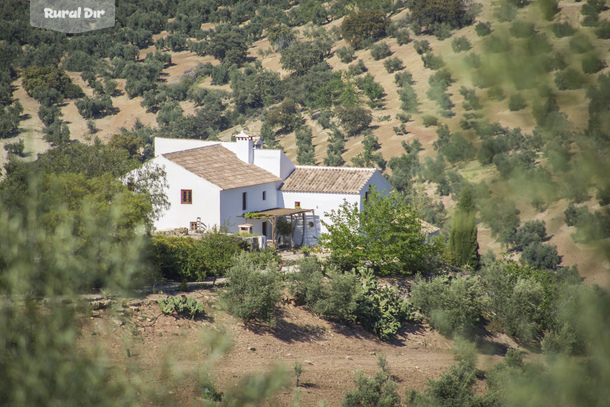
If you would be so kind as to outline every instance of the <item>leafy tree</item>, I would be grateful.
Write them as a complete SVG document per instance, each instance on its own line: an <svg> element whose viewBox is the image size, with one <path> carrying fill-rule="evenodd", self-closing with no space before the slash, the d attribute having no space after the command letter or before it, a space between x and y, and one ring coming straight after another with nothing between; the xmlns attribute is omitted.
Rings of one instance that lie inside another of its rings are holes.
<svg viewBox="0 0 610 407"><path fill-rule="evenodd" d="M246 60L248 45L244 36L240 30L236 29L227 32L215 34L208 42L206 46L206 52L214 57L224 63L235 64L241 66Z"/></svg>
<svg viewBox="0 0 610 407"><path fill-rule="evenodd" d="M374 45L371 49L371 57L375 60L380 60L388 57L392 55L392 53L388 44L384 42Z"/></svg>
<svg viewBox="0 0 610 407"><path fill-rule="evenodd" d="M319 243L331 250L331 258L348 268L358 264L364 264L370 262L377 273L384 275L395 273L411 273L421 269L432 249L424 242L425 238L421 233L421 223L404 196L396 192L386 193L371 190L368 195L368 199L363 202L362 210L358 210L360 205L345 203L337 210L333 210L329 215L331 223L325 225L329 231L320 237Z"/></svg>
<svg viewBox="0 0 610 407"><path fill-rule="evenodd" d="M23 112L23 108L20 102L17 101L5 108L5 106L0 104L0 139L7 138L14 136L18 129L20 121L20 117Z"/></svg>
<svg viewBox="0 0 610 407"><path fill-rule="evenodd" d="M58 146L70 142L70 131L66 123L58 119L52 123L44 128L43 131L44 134L43 139L55 146Z"/></svg>
<svg viewBox="0 0 610 407"><path fill-rule="evenodd" d="M301 75L309 71L314 66L323 61L328 51L324 49L316 42L299 42L282 49L280 62L284 69L295 72L297 75Z"/></svg>
<svg viewBox="0 0 610 407"><path fill-rule="evenodd" d="M171 100L163 104L157 115L157 123L161 126L166 126L170 123L178 121L183 115L183 111L179 103L175 100Z"/></svg>
<svg viewBox="0 0 610 407"><path fill-rule="evenodd" d="M387 72L390 74L400 70L404 69L404 66L402 62L398 57L393 57L395 58L388 59L384 62L384 66Z"/></svg>
<svg viewBox="0 0 610 407"><path fill-rule="evenodd" d="M527 264L535 268L543 270L557 270L562 261L557 252L557 247L553 245L538 242L534 242L525 248L521 256L520 260L523 264Z"/></svg>
<svg viewBox="0 0 610 407"><path fill-rule="evenodd" d="M410 145L403 140L401 144L405 152L400 156L393 156L388 163L388 167L392 170L392 173L388 179L393 188L399 191L404 192L410 187L410 183L414 176L419 170L419 160L418 156L419 152L415 141Z"/></svg>
<svg viewBox="0 0 610 407"><path fill-rule="evenodd" d="M37 87L48 88L52 88L58 90L65 98L74 98L81 97L83 94L82 89L76 85L72 83L65 71L54 66L31 66L33 67L26 68L23 73L23 86L29 96L34 96L34 92Z"/></svg>
<svg viewBox="0 0 610 407"><path fill-rule="evenodd" d="M113 109L113 105L112 100L109 95L105 94L100 96L92 98L86 96L76 102L75 104L78 109L79 113L85 118L89 119L93 118L97 118L105 116L111 113Z"/></svg>
<svg viewBox="0 0 610 407"><path fill-rule="evenodd" d="M484 284L476 277L466 274L461 274L451 277L444 275L437 276L428 281L424 280L421 276L417 277L412 288L412 301L414 306L421 310L428 319L431 325L445 335L461 335L472 336L477 328L484 320L486 299L483 295Z"/></svg>
<svg viewBox="0 0 610 407"><path fill-rule="evenodd" d="M457 265L462 266L468 266L473 269L478 269L480 256L478 252L479 246L477 239L477 227L475 218L476 212L476 208L472 189L468 185L462 189L456 212L453 218L449 242L449 248L455 256Z"/></svg>
<svg viewBox="0 0 610 407"><path fill-rule="evenodd" d="M369 126L372 121L372 115L370 111L361 107L348 107L338 106L335 111L335 115L345 130L348 137L356 135Z"/></svg>
<svg viewBox="0 0 610 407"><path fill-rule="evenodd" d="M341 25L341 34L348 43L356 49L361 48L363 42L367 39L371 39L376 40L386 35L386 29L389 25L389 21L384 13L379 10L373 10L361 9L345 17Z"/></svg>
<svg viewBox="0 0 610 407"><path fill-rule="evenodd" d="M284 132L290 132L295 126L299 124L300 118L297 109L297 104L291 99L287 98L276 107L270 110L266 117L266 123L272 128L279 126Z"/></svg>
<svg viewBox="0 0 610 407"><path fill-rule="evenodd" d="M228 288L220 296L226 304L229 312L246 323L252 320L256 319L267 322L269 324L273 324L274 320L274 312L276 305L281 300L281 294L279 282L275 270L269 269L261 270L260 266L250 259L244 253L236 259L234 264L229 270L227 276L230 282Z"/></svg>
<svg viewBox="0 0 610 407"><path fill-rule="evenodd" d="M455 38L452 42L452 47L453 51L457 53L470 50L471 49L471 45L467 38L463 36L461 37Z"/></svg>
<svg viewBox="0 0 610 407"><path fill-rule="evenodd" d="M363 140L362 142L363 146L363 151L351 159L353 165L360 167L373 168L377 167L380 171L384 171L386 167L386 162L380 152L375 152L381 148L381 147L376 136L369 132Z"/></svg>
<svg viewBox="0 0 610 407"><path fill-rule="evenodd" d="M401 109L406 112L413 113L417 113L419 104L418 98L416 93L412 86L404 84L402 89L399 92L399 97L401 101Z"/></svg>
<svg viewBox="0 0 610 407"><path fill-rule="evenodd" d="M297 129L295 133L297 148L298 148L297 155L297 160L300 165L315 165L315 152L313 147L312 138L312 132L310 126L302 126Z"/></svg>
<svg viewBox="0 0 610 407"><path fill-rule="evenodd" d="M354 48L352 47L344 47L346 46L339 48L335 51L335 53L343 63L349 63L353 60L354 54Z"/></svg>
<svg viewBox="0 0 610 407"><path fill-rule="evenodd" d="M363 90L369 99L373 102L377 101L383 97L385 93L383 87L377 82L375 82L374 78L369 74L365 75L367 76L356 78L354 82L359 89Z"/></svg>
<svg viewBox="0 0 610 407"><path fill-rule="evenodd" d="M7 143L4 145L4 149L6 150L9 155L13 154L20 157L24 157L24 153L25 145L23 139L20 139L19 141L11 143Z"/></svg>
<svg viewBox="0 0 610 407"><path fill-rule="evenodd" d="M268 30L268 38L270 43L274 46L276 51L280 51L289 46L293 44L296 40L296 36L293 29L284 24L277 24L272 26Z"/></svg>
<svg viewBox="0 0 610 407"><path fill-rule="evenodd" d="M240 74L232 75L231 88L233 90L236 107L239 112L244 112L250 109L256 109L268 106L278 102L282 94L282 84L278 74L263 68L255 68L251 66L244 70L244 74Z"/></svg>
<svg viewBox="0 0 610 407"><path fill-rule="evenodd" d="M518 111L523 109L528 106L527 105L525 99L520 93L517 93L510 96L508 106L510 111Z"/></svg>
<svg viewBox="0 0 610 407"><path fill-rule="evenodd" d="M332 134L329 138L329 143L327 147L327 156L324 160L324 166L342 166L344 163L342 156L345 144L345 137L336 127L332 129Z"/></svg>
<svg viewBox="0 0 610 407"><path fill-rule="evenodd" d="M414 0L409 3L410 17L412 22L412 26L415 32L432 29L437 24L447 23L452 28L459 28L471 24L473 17L467 11L465 2L461 0L445 0L432 2L421 0Z"/></svg>

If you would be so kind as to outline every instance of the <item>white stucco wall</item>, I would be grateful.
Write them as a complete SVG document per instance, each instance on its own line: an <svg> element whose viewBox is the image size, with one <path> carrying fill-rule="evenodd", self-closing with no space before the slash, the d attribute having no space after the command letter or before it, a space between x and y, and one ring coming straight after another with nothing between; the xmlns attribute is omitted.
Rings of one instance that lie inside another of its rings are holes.
<svg viewBox="0 0 610 407"><path fill-rule="evenodd" d="M182 167L172 162L161 156L150 160L154 163L165 166L167 177L168 188L166 191L171 207L154 223L157 230L163 230L172 229L180 227L190 227L190 222L195 221L199 216L206 226L220 225L220 188L188 171ZM192 190L192 204L181 204L181 189L188 189Z"/></svg>
<svg viewBox="0 0 610 407"><path fill-rule="evenodd" d="M361 197L359 209L361 210L365 207L363 205L365 196L367 191L374 185L377 192L382 193L389 193L392 188L388 181L385 178L379 171L375 171L369 180L369 181L365 186L360 192L360 197Z"/></svg>
<svg viewBox="0 0 610 407"><path fill-rule="evenodd" d="M272 150L254 149L254 164L268 171L282 179L285 179L295 168L295 166L281 150Z"/></svg>
<svg viewBox="0 0 610 407"><path fill-rule="evenodd" d="M359 194L341 194L325 193L303 192L278 192L284 208L295 208L295 202L300 202L300 207L304 209L313 209L314 213L313 217L309 212L306 216L305 222L306 226L304 244L309 245L316 244L321 234L327 232L326 227L321 223L322 219L328 223L331 220L324 214L337 209L344 202L359 204L361 199ZM295 220L298 219L295 225L294 242L299 245L302 239L302 222L300 216L294 216ZM309 222L313 222L313 227L309 227Z"/></svg>
<svg viewBox="0 0 610 407"><path fill-rule="evenodd" d="M273 182L264 184L221 191L220 196L221 203L220 214L221 223L228 228L230 232L238 232L238 224L249 223L253 225L253 233L259 234L262 233L262 220L254 219L246 219L241 216L246 212L255 212L278 207L278 198L277 189L279 186L279 182ZM247 205L245 210L242 209L242 196L243 192L247 192ZM262 199L263 191L266 191L266 200ZM271 237L271 229L268 225L268 236Z"/></svg>

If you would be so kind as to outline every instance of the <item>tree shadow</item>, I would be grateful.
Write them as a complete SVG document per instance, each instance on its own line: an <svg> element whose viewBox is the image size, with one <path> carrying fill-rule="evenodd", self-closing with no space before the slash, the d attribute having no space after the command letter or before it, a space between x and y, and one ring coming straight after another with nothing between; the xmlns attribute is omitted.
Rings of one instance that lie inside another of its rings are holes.
<svg viewBox="0 0 610 407"><path fill-rule="evenodd" d="M386 340L385 342L394 346L399 347L404 347L408 341L408 335L419 334L424 334L425 330L422 324L411 322L402 323L401 327L396 334Z"/></svg>
<svg viewBox="0 0 610 407"><path fill-rule="evenodd" d="M281 310L277 310L275 313L276 321L275 325L271 327L266 324L256 321L247 322L247 328L254 333L259 335L266 334L270 334L281 341L289 344L297 342L310 342L308 341L323 339L325 334L327 331L324 327L308 324L297 324L290 322L285 319L285 311Z"/></svg>

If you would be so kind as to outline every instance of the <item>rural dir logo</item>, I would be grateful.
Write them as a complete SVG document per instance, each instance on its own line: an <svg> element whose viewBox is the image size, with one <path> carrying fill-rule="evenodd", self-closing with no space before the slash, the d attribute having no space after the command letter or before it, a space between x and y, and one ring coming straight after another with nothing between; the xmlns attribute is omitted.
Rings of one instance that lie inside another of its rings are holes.
<svg viewBox="0 0 610 407"><path fill-rule="evenodd" d="M98 29L113 27L115 24L115 0L30 0L30 22L32 26L57 31L68 33L81 33Z"/></svg>

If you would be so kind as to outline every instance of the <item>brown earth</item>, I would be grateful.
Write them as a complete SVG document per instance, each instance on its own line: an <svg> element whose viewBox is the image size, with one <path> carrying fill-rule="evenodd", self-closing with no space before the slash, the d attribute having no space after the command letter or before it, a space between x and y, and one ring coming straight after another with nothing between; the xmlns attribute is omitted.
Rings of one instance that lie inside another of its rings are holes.
<svg viewBox="0 0 610 407"><path fill-rule="evenodd" d="M110 308L93 311L93 315L84 320L79 346L90 349L100 345L108 354L110 364L145 372L145 383L158 389L166 388L175 402L185 406L202 405L201 389L198 385L200 372L208 357L202 336L211 330L224 330L232 337L233 347L212 369L212 376L216 378L216 387L221 391L226 391L248 373L265 372L282 365L286 371L288 386L277 394L268 406L287 406L298 392L302 406L313 406L323 399L331 406L339 406L345 392L354 388L353 381L358 371L371 376L378 370L377 361L379 355L385 355L392 372L398 382L399 392L403 397L408 388L420 390L426 387L428 380L438 378L455 361L451 349L453 343L425 325L408 325L390 342L381 341L357 325L341 325L320 319L299 307L284 302L276 313L277 321L273 329L263 325L245 326L218 308L217 291L207 288L199 288L185 294L207 303L207 319L190 320L162 314L156 301L168 294L151 294L140 299L117 301ZM499 361L507 348L517 346L508 338L502 335L489 338L480 346L479 366L484 369ZM295 387L293 368L295 362L301 362L304 368L299 387Z"/></svg>

